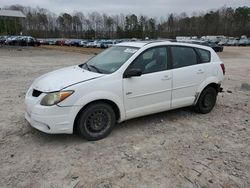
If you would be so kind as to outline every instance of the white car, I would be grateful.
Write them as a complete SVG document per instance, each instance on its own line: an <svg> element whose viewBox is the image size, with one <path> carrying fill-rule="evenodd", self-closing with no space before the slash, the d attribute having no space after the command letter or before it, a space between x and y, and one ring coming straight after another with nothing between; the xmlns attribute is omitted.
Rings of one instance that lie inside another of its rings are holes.
<svg viewBox="0 0 250 188"><path fill-rule="evenodd" d="M41 131L48 133L65 133L70 134L76 131L87 140L96 140L104 138L109 134L116 123L137 117L169 110L187 106L194 106L195 110L201 113L207 113L211 111L215 105L218 92L222 90L221 85L225 72L225 67L215 52L209 47L193 44L162 41L147 41L143 42L127 42L118 44L106 50L83 64L65 68L51 72L40 77L35 80L29 89L26 95L25 100L27 110L25 115L26 119L32 126Z"/></svg>

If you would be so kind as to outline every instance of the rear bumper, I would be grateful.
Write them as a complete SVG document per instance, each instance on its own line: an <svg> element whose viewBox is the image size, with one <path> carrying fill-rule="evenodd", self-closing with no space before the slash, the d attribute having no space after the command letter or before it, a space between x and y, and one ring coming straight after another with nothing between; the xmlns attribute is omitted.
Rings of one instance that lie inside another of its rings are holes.
<svg viewBox="0 0 250 188"><path fill-rule="evenodd" d="M220 86L218 92L223 92L223 88L221 87Z"/></svg>

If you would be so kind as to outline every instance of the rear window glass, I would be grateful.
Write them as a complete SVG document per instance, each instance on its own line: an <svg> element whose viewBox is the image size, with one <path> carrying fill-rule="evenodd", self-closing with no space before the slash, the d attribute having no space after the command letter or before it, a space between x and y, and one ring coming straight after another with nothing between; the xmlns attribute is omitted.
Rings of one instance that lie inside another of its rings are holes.
<svg viewBox="0 0 250 188"><path fill-rule="evenodd" d="M193 48L188 47L174 46L172 47L171 48L172 52L172 56L173 68L179 68L193 65L197 64L197 57L196 53Z"/></svg>
<svg viewBox="0 0 250 188"><path fill-rule="evenodd" d="M205 63L210 62L210 52L207 50L205 50L197 48L196 49L200 57L200 59L201 63Z"/></svg>

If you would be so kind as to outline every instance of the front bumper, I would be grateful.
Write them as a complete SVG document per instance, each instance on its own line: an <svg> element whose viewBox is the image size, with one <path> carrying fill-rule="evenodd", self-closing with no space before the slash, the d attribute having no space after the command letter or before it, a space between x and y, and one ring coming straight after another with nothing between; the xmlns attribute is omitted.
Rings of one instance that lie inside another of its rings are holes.
<svg viewBox="0 0 250 188"><path fill-rule="evenodd" d="M43 132L51 134L72 134L73 132L73 123L67 120L70 119L66 116L68 115L54 116L56 115L39 115L26 112L25 114L25 118L29 123L31 126Z"/></svg>
<svg viewBox="0 0 250 188"><path fill-rule="evenodd" d="M78 106L62 107L56 105L52 106L44 106L40 105L40 102L42 98L43 98L45 94L42 94L38 97L33 97L29 91L26 95L25 100L26 109L25 118L28 121L31 126L43 132L51 134L72 134L73 132L74 121L79 108Z"/></svg>

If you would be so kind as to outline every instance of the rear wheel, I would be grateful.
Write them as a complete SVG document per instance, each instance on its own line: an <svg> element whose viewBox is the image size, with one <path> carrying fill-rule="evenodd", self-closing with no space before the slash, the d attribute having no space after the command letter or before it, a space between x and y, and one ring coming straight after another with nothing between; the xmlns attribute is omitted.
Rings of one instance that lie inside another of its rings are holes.
<svg viewBox="0 0 250 188"><path fill-rule="evenodd" d="M86 139L90 141L100 140L110 134L115 124L116 119L115 117L115 113L112 107L109 105L105 103L99 102L101 103L95 103L91 104L79 114L77 122L77 125L78 133Z"/></svg>
<svg viewBox="0 0 250 188"><path fill-rule="evenodd" d="M212 87L208 87L204 89L201 94L196 105L195 104L195 108L194 108L196 112L205 114L210 112L214 107L216 103L217 95L217 91Z"/></svg>

